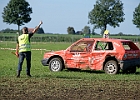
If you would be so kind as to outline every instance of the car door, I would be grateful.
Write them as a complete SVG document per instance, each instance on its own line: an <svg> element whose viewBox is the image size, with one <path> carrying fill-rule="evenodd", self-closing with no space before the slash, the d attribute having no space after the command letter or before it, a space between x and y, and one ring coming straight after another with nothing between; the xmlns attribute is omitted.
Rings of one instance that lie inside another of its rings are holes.
<svg viewBox="0 0 140 100"><path fill-rule="evenodd" d="M90 69L98 70L102 69L102 67L105 57L106 53L105 55L105 48L104 50L105 45L104 42L100 41L97 41L94 46L94 49L91 55L92 55L91 68Z"/></svg>
<svg viewBox="0 0 140 100"><path fill-rule="evenodd" d="M65 54L66 54L65 57L66 57L65 60L66 58L65 62L65 66L68 68L76 68L85 69L89 67L90 65L89 61L91 56L91 51L93 43L93 41L81 41L75 44L68 50L67 50Z"/></svg>
<svg viewBox="0 0 140 100"><path fill-rule="evenodd" d="M105 60L107 54L114 52L113 51L113 47L112 42L98 41L97 41L94 46L94 47L93 51L91 55L92 55L91 68L91 69L100 70L103 68L103 64Z"/></svg>

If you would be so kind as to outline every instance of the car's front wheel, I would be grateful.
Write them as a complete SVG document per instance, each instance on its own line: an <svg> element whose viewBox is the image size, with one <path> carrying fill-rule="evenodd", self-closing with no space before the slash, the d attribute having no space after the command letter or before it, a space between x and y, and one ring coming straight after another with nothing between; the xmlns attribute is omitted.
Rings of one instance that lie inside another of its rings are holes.
<svg viewBox="0 0 140 100"><path fill-rule="evenodd" d="M63 70L63 66L62 61L60 58L52 58L49 63L49 69L54 72L62 71Z"/></svg>
<svg viewBox="0 0 140 100"><path fill-rule="evenodd" d="M104 67L104 69L105 73L110 74L117 74L119 72L119 68L116 61L112 60L108 61L107 61Z"/></svg>

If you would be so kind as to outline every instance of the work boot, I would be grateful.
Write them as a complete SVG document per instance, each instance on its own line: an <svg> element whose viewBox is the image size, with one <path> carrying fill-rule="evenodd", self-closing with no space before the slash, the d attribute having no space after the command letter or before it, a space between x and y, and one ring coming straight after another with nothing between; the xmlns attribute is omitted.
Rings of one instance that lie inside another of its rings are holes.
<svg viewBox="0 0 140 100"><path fill-rule="evenodd" d="M26 75L29 77L31 77L31 75L29 74Z"/></svg>
<svg viewBox="0 0 140 100"><path fill-rule="evenodd" d="M20 71L17 71L17 78L21 77L20 76Z"/></svg>
<svg viewBox="0 0 140 100"><path fill-rule="evenodd" d="M27 76L30 77L31 77L31 76L30 72L27 72Z"/></svg>

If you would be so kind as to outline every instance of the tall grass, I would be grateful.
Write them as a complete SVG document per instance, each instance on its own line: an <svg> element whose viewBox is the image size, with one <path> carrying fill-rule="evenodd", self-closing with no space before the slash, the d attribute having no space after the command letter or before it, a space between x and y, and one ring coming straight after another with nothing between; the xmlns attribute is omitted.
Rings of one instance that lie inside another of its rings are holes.
<svg viewBox="0 0 140 100"><path fill-rule="evenodd" d="M79 35L65 34L36 34L33 36L38 37L51 36L57 36L70 37L75 37L82 38L83 36L84 35ZM129 39L130 38L135 39L139 39L139 36L137 35L131 35L133 36L126 35L118 36L120 35L115 36L117 35L110 34L110 38L120 38ZM19 35L15 33L0 33L0 36L13 36L17 37ZM94 35L93 37L97 38L102 37L102 35Z"/></svg>

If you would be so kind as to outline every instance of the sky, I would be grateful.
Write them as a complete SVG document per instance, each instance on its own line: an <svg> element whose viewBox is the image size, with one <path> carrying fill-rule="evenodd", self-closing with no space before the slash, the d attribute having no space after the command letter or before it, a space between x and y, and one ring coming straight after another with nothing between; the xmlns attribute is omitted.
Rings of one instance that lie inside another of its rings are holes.
<svg viewBox="0 0 140 100"><path fill-rule="evenodd" d="M28 23L25 23L25 25L21 26L21 28L25 26L26 26L29 28L33 28L37 26L42 19L43 23L41 27L42 27L45 32L46 33L50 33L67 34L67 29L70 25L70 27L74 27L75 31L81 31L85 26L89 26L92 31L93 25L89 24L88 23L88 13L93 9L95 4L96 4L96 0L26 0L30 5L31 9L32 7L33 12L31 15L32 20ZM134 34L138 35L140 34L140 30L134 25L132 21L133 17L133 12L140 2L140 0L121 0L124 5L123 4L124 10L124 14L125 14L124 18L125 18L124 22L120 23L120 27L112 28L114 27L107 26L107 28L111 34L117 34L121 32L125 34ZM2 14L4 7L8 4L10 0L0 0L0 30L8 28L13 29L17 29L18 27L17 25L13 24L8 24L3 22ZM100 33L101 31L100 29L96 29L95 31L96 33Z"/></svg>

